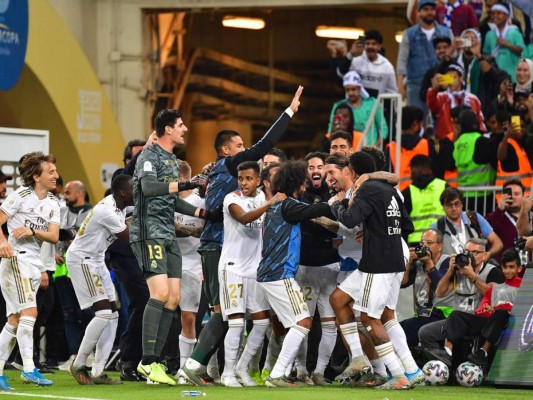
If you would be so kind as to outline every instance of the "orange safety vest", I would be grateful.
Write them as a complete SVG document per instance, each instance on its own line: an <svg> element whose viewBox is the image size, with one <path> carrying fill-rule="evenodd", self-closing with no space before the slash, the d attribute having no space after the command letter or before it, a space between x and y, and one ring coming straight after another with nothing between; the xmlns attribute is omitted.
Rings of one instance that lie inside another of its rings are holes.
<svg viewBox="0 0 533 400"><path fill-rule="evenodd" d="M352 152L354 153L360 150L360 145L362 148L362 145L361 140L362 140L364 136L361 132L354 130L352 133ZM329 140L330 140L331 134L332 133L326 133L325 137Z"/></svg>
<svg viewBox="0 0 533 400"><path fill-rule="evenodd" d="M400 169L400 173L399 188L401 192L412 183L411 176L410 163L412 158L417 155L422 155L429 156L429 148L428 139L422 138L413 149L409 150L402 147L400 156L401 158ZM393 169L395 172L396 142L392 142L387 145L389 149L389 154Z"/></svg>
<svg viewBox="0 0 533 400"><path fill-rule="evenodd" d="M517 171L509 172L504 171L501 164L501 161L498 161L495 185L502 187L505 182L514 179L520 180L525 189L524 196L528 196L530 191L533 180L532 177L533 176L530 163L525 151L518 143L515 139L510 138L506 141L513 147L518 159L518 165L519 167ZM498 203L501 197L501 192L496 195L496 202Z"/></svg>
<svg viewBox="0 0 533 400"><path fill-rule="evenodd" d="M446 170L444 172L444 180L446 180L447 184L452 187L458 187L458 173L457 169L453 170L454 171ZM446 136L452 143L454 140L454 133L453 131Z"/></svg>

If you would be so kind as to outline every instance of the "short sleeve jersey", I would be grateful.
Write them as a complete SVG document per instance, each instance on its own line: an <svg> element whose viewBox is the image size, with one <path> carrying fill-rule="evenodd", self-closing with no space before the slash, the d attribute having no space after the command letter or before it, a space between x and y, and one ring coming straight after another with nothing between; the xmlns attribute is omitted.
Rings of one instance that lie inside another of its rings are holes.
<svg viewBox="0 0 533 400"><path fill-rule="evenodd" d="M67 259L69 263L76 262L80 262L86 258L90 258L93 262L104 263L105 252L111 243L115 242L116 234L126 230L125 217L122 211L117 208L113 195L109 195L102 200L94 207L90 211L81 225L74 240L67 250Z"/></svg>
<svg viewBox="0 0 533 400"><path fill-rule="evenodd" d="M130 231L130 242L135 242L150 239L161 239L176 240L174 221L175 205L178 198L176 194L149 197L145 196L142 190L141 183L142 179L146 177L153 177L159 182L177 182L179 179L179 168L177 159L173 154L166 151L159 145L155 144L143 150L137 161L133 181L134 211Z"/></svg>
<svg viewBox="0 0 533 400"><path fill-rule="evenodd" d="M196 273L200 273L202 269L200 254L197 251L200 245L200 239L192 236L184 237L177 238L177 240L180 250L182 258L182 271L190 271ZM186 215L179 213L175 213L175 221L185 226L189 226L197 228L203 226L203 220L195 217ZM200 197L196 191L185 198L183 200L197 207L205 208L205 200Z"/></svg>
<svg viewBox="0 0 533 400"><path fill-rule="evenodd" d="M223 203L224 225L224 241L220 258L219 269L225 264L227 270L245 278L256 278L257 274L257 269L261 260L263 217L244 225L233 218L229 211L230 205L235 204L242 208L246 213L265 204L265 197L263 191L258 191L256 197L246 197L239 191L230 193L226 196Z"/></svg>
<svg viewBox="0 0 533 400"><path fill-rule="evenodd" d="M9 218L7 224L9 235L8 242L15 252L20 252L24 251L28 255L35 257L36 262L42 263L41 258L41 249L42 241L32 236L26 236L17 240L12 234L14 229L22 227L28 227L42 231L48 231L49 224L60 225L60 210L58 201L56 197L49 192L44 199L40 200L32 188L22 186L10 194L2 204L0 208Z"/></svg>

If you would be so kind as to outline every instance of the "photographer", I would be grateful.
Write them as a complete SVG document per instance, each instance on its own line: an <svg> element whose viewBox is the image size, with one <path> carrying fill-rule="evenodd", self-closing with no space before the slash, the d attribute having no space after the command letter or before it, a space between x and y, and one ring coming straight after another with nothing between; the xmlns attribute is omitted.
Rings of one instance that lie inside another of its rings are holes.
<svg viewBox="0 0 533 400"><path fill-rule="evenodd" d="M467 243L464 252L452 255L450 259L450 267L437 286L435 293L437 297L443 297L451 293L453 294L453 309L473 313L480 303L483 296L490 286L504 282L504 278L500 269L489 261L490 257L486 249L487 240L472 237ZM427 349L439 348L439 342L445 341L442 330L446 320L429 323L419 330L419 338L422 346Z"/></svg>
<svg viewBox="0 0 533 400"><path fill-rule="evenodd" d="M402 288L413 285L415 316L405 320L400 323L406 334L409 347L416 347L419 341L418 332L421 327L432 322L444 320L452 312L453 293L449 293L445 296L440 298L435 296L435 291L439 282L448 270L451 256L442 254L443 238L441 231L429 229L424 232L419 246L410 249L410 258L402 282Z"/></svg>

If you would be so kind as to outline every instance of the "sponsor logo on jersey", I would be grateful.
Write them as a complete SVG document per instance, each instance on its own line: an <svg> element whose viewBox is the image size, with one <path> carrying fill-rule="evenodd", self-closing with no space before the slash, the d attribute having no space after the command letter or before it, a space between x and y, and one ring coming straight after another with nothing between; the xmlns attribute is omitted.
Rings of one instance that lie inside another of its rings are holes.
<svg viewBox="0 0 533 400"><path fill-rule="evenodd" d="M396 197L392 197L391 202L386 213L387 217L401 217L401 212L400 212L398 203L395 198Z"/></svg>

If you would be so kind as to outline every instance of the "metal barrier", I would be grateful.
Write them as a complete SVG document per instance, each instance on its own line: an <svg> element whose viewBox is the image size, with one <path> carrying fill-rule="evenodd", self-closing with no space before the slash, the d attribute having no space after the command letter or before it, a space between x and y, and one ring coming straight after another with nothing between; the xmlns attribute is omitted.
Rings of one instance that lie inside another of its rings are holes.
<svg viewBox="0 0 533 400"><path fill-rule="evenodd" d="M496 194L501 193L503 187L499 186L469 186L467 187L459 187L457 188L463 192L481 192L484 194L482 196L468 197L464 197L464 209L476 210L480 214L484 216L493 211L496 207L495 198L496 200Z"/></svg>

